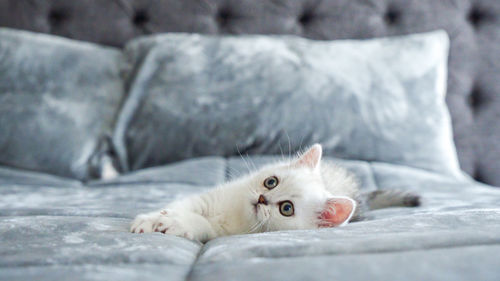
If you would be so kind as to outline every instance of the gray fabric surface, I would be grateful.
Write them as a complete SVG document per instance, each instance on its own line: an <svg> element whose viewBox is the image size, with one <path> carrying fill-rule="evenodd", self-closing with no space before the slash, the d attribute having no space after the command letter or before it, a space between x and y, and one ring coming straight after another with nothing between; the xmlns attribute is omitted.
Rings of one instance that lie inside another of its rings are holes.
<svg viewBox="0 0 500 281"><path fill-rule="evenodd" d="M308 256L287 258L271 259L262 258L234 261L226 261L222 264L198 265L192 274L191 280L343 280L349 281L354 280L434 280L438 281L445 280L498 280L498 262L489 257L496 257L500 247L489 245L480 245L480 246L449 248L439 248L435 249L379 253L365 253L353 255Z"/></svg>
<svg viewBox="0 0 500 281"><path fill-rule="evenodd" d="M15 167L31 170L40 171L83 180L91 177L92 169L90 161L95 154L101 140L112 132L114 119L122 100L123 88L120 72L122 55L118 49L100 47L93 44L73 41L68 39L0 28L0 165Z"/></svg>
<svg viewBox="0 0 500 281"><path fill-rule="evenodd" d="M423 170L383 163L341 160L334 160L356 173L362 181L364 190L395 188L413 190L423 195L423 205L419 208L400 208L371 211L366 220L338 228L303 231L289 231L224 237L213 240L204 245L184 239L160 234L128 234L128 223L138 213L153 210L178 197L210 188L200 178L213 185L277 158L269 156L251 157L249 166L240 158L225 159L216 157L199 158L129 174L108 182L94 181L90 185L76 184L72 181L46 175L24 172L33 182L19 182L19 177L0 177L0 280L108 280L112 279L135 280L139 279L158 280L390 280L396 279L413 280L497 280L500 276L500 190L468 180L460 180Z"/></svg>
<svg viewBox="0 0 500 281"><path fill-rule="evenodd" d="M134 237L126 232L127 221L136 213L157 208L182 193L203 190L202 181L189 174L185 167L197 170L197 159L178 168L160 167L124 176L110 183L94 182L87 186L75 181L49 175L16 171L13 167L0 169L0 280L136 280L140 279L183 280L306 280L496 280L500 279L498 213L499 193L491 188L471 182L457 182L432 173L385 164L348 161L341 163L356 171L368 189L398 187L420 189L425 198L423 208L410 210L398 209L373 212L369 221L352 224L344 228L299 233L295 232L251 235L241 252L235 247L228 249L228 255L221 254L221 246L241 241L241 237L224 238L201 247L182 240L155 235ZM315 39L369 38L445 29L450 35L451 42L447 102L451 112L455 139L462 168L478 180L500 186L500 98L500 46L500 1L494 0L350 0L308 0L244 1L158 0L64 1L0 0L0 26L19 28L121 47L129 40L140 35L165 32L194 32L214 34L293 34ZM247 166L236 158L226 163L222 158L213 158L214 162L201 164L199 172L210 184L221 181L225 175L237 174ZM365 252L355 244L358 240L370 242ZM291 257L278 257L295 251L293 243L297 243L297 254ZM179 251L182 260L168 252L169 247ZM203 254L193 268L192 263L201 248ZM331 238L344 237L346 248ZM389 243L392 238L399 243L395 246ZM50 253L54 259L43 258ZM275 246L274 239L281 243Z"/></svg>
<svg viewBox="0 0 500 281"><path fill-rule="evenodd" d="M124 263L120 264L109 265L95 264L73 265L38 266L24 267L14 267L2 269L0 276L4 280L28 281L37 280L43 281L66 280L101 280L105 281L112 280L168 280L176 281L185 280L186 269L186 265L173 265L162 263L142 263L135 264Z"/></svg>
<svg viewBox="0 0 500 281"><path fill-rule="evenodd" d="M267 36L219 37L182 34L169 34L137 39L127 45L125 52L134 68L134 78L118 122L114 140L128 152L128 161L132 170L204 155L280 154L285 147L293 152L318 142L322 143L324 154L349 159L356 159L394 163L426 169L458 177L461 175L452 136L451 122L445 102L446 68L448 53L448 37L443 31L431 33L360 41L313 41L291 36L271 37Z"/></svg>
<svg viewBox="0 0 500 281"><path fill-rule="evenodd" d="M447 102L451 112L454 128L454 136L462 169L480 181L500 186L500 121L500 83L498 83L500 72L500 2L496 0L337 0L316 1L312 0L286 0L264 1L244 0L214 1L190 0L146 1L126 0L101 1L97 0L75 1L48 0L44 1L21 0L2 0L0 4L0 26L12 27L57 35L114 46L124 46L127 41L141 35L168 32L193 32L211 34L292 34L314 39L358 39L424 32L444 28L450 35L451 42Z"/></svg>

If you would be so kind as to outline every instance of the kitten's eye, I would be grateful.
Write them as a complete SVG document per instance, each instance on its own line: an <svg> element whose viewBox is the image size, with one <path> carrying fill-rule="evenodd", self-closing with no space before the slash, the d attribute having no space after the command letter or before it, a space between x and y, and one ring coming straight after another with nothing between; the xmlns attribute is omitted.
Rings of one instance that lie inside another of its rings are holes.
<svg viewBox="0 0 500 281"><path fill-rule="evenodd" d="M284 202L280 202L279 207L280 213L284 216L292 216L294 213L294 207L292 202L290 201L282 201Z"/></svg>
<svg viewBox="0 0 500 281"><path fill-rule="evenodd" d="M263 183L266 188L271 189L275 188L278 185L279 181L277 177L276 176L273 176L266 178Z"/></svg>

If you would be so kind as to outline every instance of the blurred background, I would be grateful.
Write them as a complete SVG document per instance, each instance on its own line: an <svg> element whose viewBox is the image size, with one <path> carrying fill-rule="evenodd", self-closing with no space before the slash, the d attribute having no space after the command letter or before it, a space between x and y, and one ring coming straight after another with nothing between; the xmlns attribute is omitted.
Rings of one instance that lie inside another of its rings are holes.
<svg viewBox="0 0 500 281"><path fill-rule="evenodd" d="M314 39L327 39L368 38L415 33L440 29L446 30L451 39L447 101L453 120L455 141L462 169L479 181L500 186L500 121L500 43L500 1L494 0L320 0L243 0L239 1L195 0L186 1L168 0L84 0L76 1L54 0L0 0L0 26L49 34L121 48L129 40L143 35L167 32L192 32L208 34L292 34Z"/></svg>

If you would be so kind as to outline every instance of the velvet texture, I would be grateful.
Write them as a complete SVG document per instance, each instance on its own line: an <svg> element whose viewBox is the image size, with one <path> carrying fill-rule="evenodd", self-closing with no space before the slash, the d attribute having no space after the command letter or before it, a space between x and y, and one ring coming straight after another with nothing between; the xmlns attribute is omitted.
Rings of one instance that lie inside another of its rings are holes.
<svg viewBox="0 0 500 281"><path fill-rule="evenodd" d="M125 53L135 67L126 103L119 119L115 137L119 147L128 152L128 162L133 170L194 157L210 155L267 154L287 153L318 142L323 144L325 155L354 159L388 162L426 169L457 177L461 175L452 136L451 122L445 101L448 40L446 32L437 32L400 37L359 41L313 41L296 37L267 37L257 36L235 37L217 37L181 34L168 34L136 40L127 45Z"/></svg>
<svg viewBox="0 0 500 281"><path fill-rule="evenodd" d="M123 84L120 74L122 55L119 50L112 48L105 48L89 43L84 43L57 37L5 29L0 29L0 165L38 171L85 180L91 177L92 171L91 160L105 136L110 135L114 125L114 121L122 99L123 91Z"/></svg>
<svg viewBox="0 0 500 281"><path fill-rule="evenodd" d="M211 186L247 172L249 167L258 167L282 158L258 156L245 159L214 157L192 159L169 165L142 170L119 177L111 181L96 181L86 184L43 174L0 169L0 277L6 280L115 280L160 279L179 280L391 280L395 278L407 280L427 280L444 278L448 280L496 280L498 276L498 261L500 257L500 190L473 182L458 180L424 170L377 162L349 161L327 158L352 171L360 178L363 190L390 188L409 189L422 195L422 207L383 209L367 213L367 220L349 224L343 227L317 230L279 232L221 237L204 245L181 238L158 233L148 234L128 234L129 223L136 214L161 208L171 200L206 190ZM28 178L32 181L20 182L18 178Z"/></svg>

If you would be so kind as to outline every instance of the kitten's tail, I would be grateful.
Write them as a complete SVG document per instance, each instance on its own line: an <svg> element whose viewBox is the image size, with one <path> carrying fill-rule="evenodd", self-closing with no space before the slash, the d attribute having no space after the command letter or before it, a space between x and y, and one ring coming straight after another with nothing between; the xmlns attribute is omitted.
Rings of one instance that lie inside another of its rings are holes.
<svg viewBox="0 0 500 281"><path fill-rule="evenodd" d="M414 193L408 191L400 190L389 189L387 190L378 190L370 192L363 194L370 210L392 207L417 207L421 205L421 200L420 196Z"/></svg>

